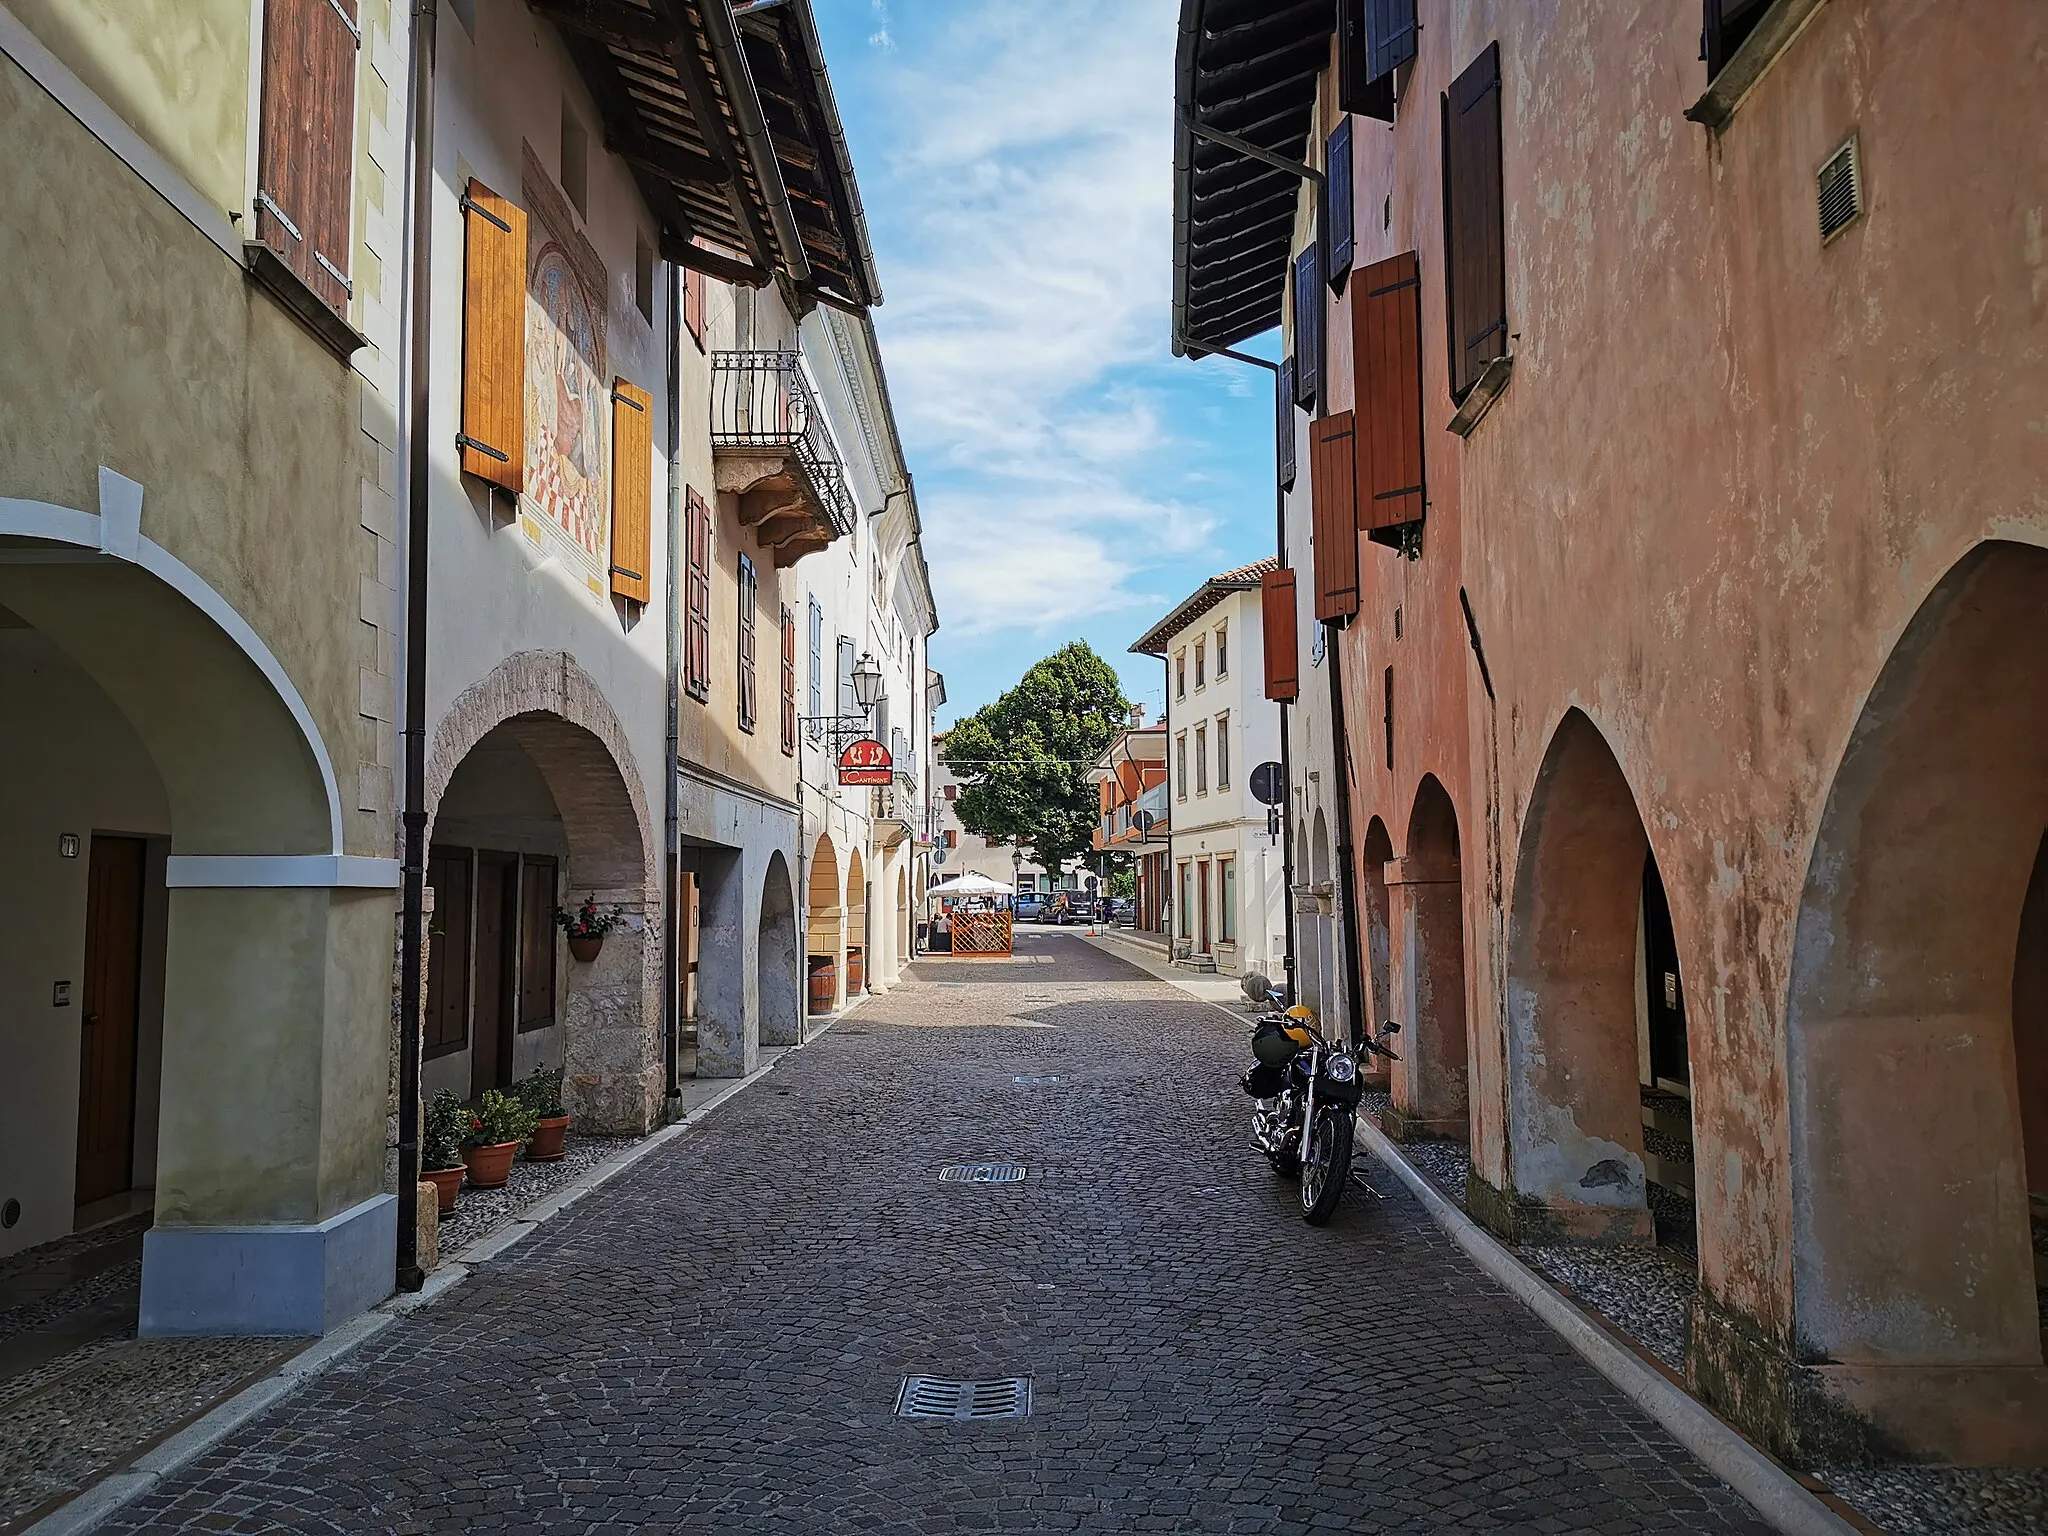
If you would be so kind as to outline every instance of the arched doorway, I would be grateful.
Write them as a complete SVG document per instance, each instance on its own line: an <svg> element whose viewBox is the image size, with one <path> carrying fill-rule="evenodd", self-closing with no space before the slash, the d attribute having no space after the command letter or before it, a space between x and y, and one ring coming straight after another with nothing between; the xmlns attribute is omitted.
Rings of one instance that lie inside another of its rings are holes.
<svg viewBox="0 0 2048 1536"><path fill-rule="evenodd" d="M1296 854L1293 867L1294 889L1287 894L1295 914L1294 934L1295 954L1292 1002L1320 1010L1321 990L1321 947L1308 826L1297 827Z"/></svg>
<svg viewBox="0 0 2048 1536"><path fill-rule="evenodd" d="M1508 949L1508 1199L1487 1218L1514 1231L1647 1243L1655 1240L1645 1157L1646 1089L1655 1079L1646 1045L1647 1003L1643 988L1645 904L1664 889L1632 791L1610 747L1589 716L1573 708L1559 722L1535 782L1517 859ZM1658 961L1669 970L1671 1008L1683 1037L1683 994L1674 942ZM1680 1127L1690 1157L1690 1117Z"/></svg>
<svg viewBox="0 0 2048 1536"><path fill-rule="evenodd" d="M845 996L844 916L838 851L830 835L821 833L813 849L808 879L806 946L808 974L829 969L833 978L830 1000L820 999L827 1005L812 1011L831 1012L842 1006Z"/></svg>
<svg viewBox="0 0 2048 1536"><path fill-rule="evenodd" d="M907 966L914 954L913 921L908 864L908 855L898 871L896 888L897 894L897 956L899 975L902 968Z"/></svg>
<svg viewBox="0 0 2048 1536"><path fill-rule="evenodd" d="M804 1012L793 890L787 863L780 850L771 855L764 877L758 926L757 973L757 999L760 1044L781 1047L801 1043Z"/></svg>
<svg viewBox="0 0 2048 1536"><path fill-rule="evenodd" d="M1329 1032L1339 1032L1341 1002L1341 967L1336 949L1335 904L1330 841L1325 813L1318 807L1313 819L1310 873L1312 891L1307 913L1314 933L1313 947L1316 953L1316 989L1306 997Z"/></svg>
<svg viewBox="0 0 2048 1536"><path fill-rule="evenodd" d="M1793 1337L1799 1358L1825 1362L1833 1384L1893 1440L1926 1454L2025 1459L2042 1455L2048 1400L2029 1208L2048 1211L2048 654L2048 549L1990 541L1957 563L1924 602L1880 671L1837 770L1808 869L1797 928L1787 1012L1793 1227ZM1936 1384L1916 1407L1908 1377Z"/></svg>
<svg viewBox="0 0 2048 1536"><path fill-rule="evenodd" d="M1361 932L1366 961L1369 1004L1361 1013L1365 1026L1372 1029L1395 1016L1392 1003L1390 906L1385 867L1393 858L1391 839L1383 820L1375 815L1369 822L1361 847L1359 880ZM1384 1064L1373 1067L1374 1075L1385 1078Z"/></svg>
<svg viewBox="0 0 2048 1536"><path fill-rule="evenodd" d="M849 849L844 905L845 918L843 927L845 960L842 966L844 996L849 1000L865 991L867 952L869 947L867 929L867 897L865 862L858 846Z"/></svg>
<svg viewBox="0 0 2048 1536"><path fill-rule="evenodd" d="M1388 1117L1389 1128L1403 1135L1466 1140L1468 1089L1465 978L1459 836L1456 811L1447 791L1433 774L1424 776L1410 815L1404 856L1387 870L1387 892L1399 941L1394 950L1403 1045L1392 1071L1393 1112Z"/></svg>
<svg viewBox="0 0 2048 1536"><path fill-rule="evenodd" d="M509 659L450 704L428 760L429 884L434 893L423 1044L423 1088L469 1094L514 1080L539 1066L563 1066L565 1102L584 1130L641 1134L657 1122L662 1091L660 899L643 793L619 722L593 680L562 653L524 653ZM555 914L587 903L620 917L591 962L570 956ZM703 1031L716 1030L719 948L709 941L718 881L701 871Z"/></svg>

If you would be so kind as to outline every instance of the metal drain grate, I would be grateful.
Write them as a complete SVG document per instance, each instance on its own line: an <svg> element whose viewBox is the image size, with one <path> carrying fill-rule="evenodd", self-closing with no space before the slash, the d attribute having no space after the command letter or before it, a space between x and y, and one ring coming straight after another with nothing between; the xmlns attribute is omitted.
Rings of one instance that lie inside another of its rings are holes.
<svg viewBox="0 0 2048 1536"><path fill-rule="evenodd" d="M1026 1170L1021 1165L994 1162L949 1166L940 1171L939 1180L942 1184L976 1184L981 1185L1020 1182L1025 1178Z"/></svg>
<svg viewBox="0 0 2048 1536"><path fill-rule="evenodd" d="M896 1414L902 1418L968 1421L1028 1417L1031 1403L1031 1377L978 1381L966 1381L920 1376L904 1377L897 1399Z"/></svg>
<svg viewBox="0 0 2048 1536"><path fill-rule="evenodd" d="M1013 1081L1016 1085L1029 1086L1042 1086L1055 1085L1061 1082L1061 1078L1056 1075L1026 1075L1013 1077Z"/></svg>

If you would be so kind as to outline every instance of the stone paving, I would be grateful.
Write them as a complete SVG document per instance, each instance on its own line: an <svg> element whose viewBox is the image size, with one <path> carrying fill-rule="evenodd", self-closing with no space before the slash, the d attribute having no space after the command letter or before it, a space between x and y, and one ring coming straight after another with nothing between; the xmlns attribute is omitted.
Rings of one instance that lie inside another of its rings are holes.
<svg viewBox="0 0 2048 1536"><path fill-rule="evenodd" d="M386 1330L122 1514L117 1529L256 1531L643 1530L731 1531L1760 1531L1749 1510L1457 1252L1385 1169L1321 1231L1299 1221L1291 1192L1245 1144L1241 1025L1074 939L1028 934L1017 962L924 961L912 978L447 1294ZM904 1421L893 1414L902 1377L918 1373L972 1379L1030 1376L1030 1417L978 1423ZM949 1164L1020 1162L1025 1180L987 1187L939 1183Z"/></svg>

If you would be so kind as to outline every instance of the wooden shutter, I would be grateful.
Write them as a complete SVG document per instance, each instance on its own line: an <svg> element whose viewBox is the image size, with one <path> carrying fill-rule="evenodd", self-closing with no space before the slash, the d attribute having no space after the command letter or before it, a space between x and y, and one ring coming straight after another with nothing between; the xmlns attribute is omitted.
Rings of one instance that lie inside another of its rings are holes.
<svg viewBox="0 0 2048 1536"><path fill-rule="evenodd" d="M698 699L708 698L710 678L710 519L706 504L692 486L686 491L685 690Z"/></svg>
<svg viewBox="0 0 2048 1536"><path fill-rule="evenodd" d="M528 858L522 862L519 925L518 1031L524 1032L553 1024L555 996L557 878L554 859Z"/></svg>
<svg viewBox="0 0 2048 1536"><path fill-rule="evenodd" d="M1314 554L1316 578L1316 616L1319 620L1342 619L1356 613L1359 605L1358 586L1357 479L1353 412L1345 411L1315 422L1311 447Z"/></svg>
<svg viewBox="0 0 2048 1536"><path fill-rule="evenodd" d="M524 339L527 226L525 212L472 178L461 201L465 222L463 369L459 445L462 470L517 494L523 487L524 451Z"/></svg>
<svg viewBox="0 0 2048 1536"><path fill-rule="evenodd" d="M1329 271L1325 275L1333 292L1341 289L1343 277L1352 266L1354 239L1353 153L1351 120L1346 116L1333 130L1327 142L1324 196L1324 224L1329 240Z"/></svg>
<svg viewBox="0 0 2048 1536"><path fill-rule="evenodd" d="M757 720L757 652L758 580L755 565L743 552L738 558L737 646L738 676L737 718L741 730L751 733Z"/></svg>
<svg viewBox="0 0 2048 1536"><path fill-rule="evenodd" d="M1282 360L1276 379L1276 460L1278 484L1282 490L1293 488L1297 475L1295 421L1295 358L1291 355Z"/></svg>
<svg viewBox="0 0 2048 1536"><path fill-rule="evenodd" d="M356 0L265 0L256 233L335 313L346 316L349 304L358 30Z"/></svg>
<svg viewBox="0 0 2048 1536"><path fill-rule="evenodd" d="M692 268L685 268L683 290L684 323L693 340L702 348L705 342L705 326L706 298L704 274Z"/></svg>
<svg viewBox="0 0 2048 1536"><path fill-rule="evenodd" d="M1369 532L1423 520L1425 503L1420 348L1419 259L1413 251L1362 268L1353 282L1351 310L1358 405L1358 529Z"/></svg>
<svg viewBox="0 0 2048 1536"><path fill-rule="evenodd" d="M1322 296L1317 271L1317 243L1313 243L1294 259L1294 304L1296 379L1295 402L1306 409L1314 408L1320 383Z"/></svg>
<svg viewBox="0 0 2048 1536"><path fill-rule="evenodd" d="M1298 646L1296 626L1296 578L1293 569L1281 569L1261 575L1261 604L1265 694L1269 700L1290 701L1298 696Z"/></svg>
<svg viewBox="0 0 2048 1536"><path fill-rule="evenodd" d="M469 849L436 846L430 850L426 882L435 892L429 937L423 1050L428 1059L449 1054L466 1046L468 1038L471 943L471 853Z"/></svg>
<svg viewBox="0 0 2048 1536"><path fill-rule="evenodd" d="M1442 101L1443 118L1447 320L1452 395L1461 401L1490 360L1507 352L1501 164L1501 124L1499 46L1491 44L1455 82Z"/></svg>
<svg viewBox="0 0 2048 1536"><path fill-rule="evenodd" d="M1371 0L1339 0L1338 104L1341 110L1392 123L1395 113L1393 82L1390 73L1375 74L1371 68L1368 41L1368 14Z"/></svg>
<svg viewBox="0 0 2048 1536"><path fill-rule="evenodd" d="M1414 59L1417 53L1417 0L1364 0L1367 70L1375 81L1387 79L1397 67Z"/></svg>
<svg viewBox="0 0 2048 1536"><path fill-rule="evenodd" d="M781 668L780 672L781 746L785 756L794 756L797 747L798 721L797 692L797 624L793 612L785 605L781 610Z"/></svg>
<svg viewBox="0 0 2048 1536"><path fill-rule="evenodd" d="M650 394L621 378L616 380L612 392L612 526L610 580L613 593L644 604L650 601L653 434Z"/></svg>

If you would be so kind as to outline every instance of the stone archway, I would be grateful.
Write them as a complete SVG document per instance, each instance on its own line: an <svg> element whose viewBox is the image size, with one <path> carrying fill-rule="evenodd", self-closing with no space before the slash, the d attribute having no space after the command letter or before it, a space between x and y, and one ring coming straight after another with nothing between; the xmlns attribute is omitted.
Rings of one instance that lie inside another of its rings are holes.
<svg viewBox="0 0 2048 1536"><path fill-rule="evenodd" d="M1807 872L1794 946L1786 1025L1792 1188L1793 1348L1889 1445L1910 1455L2034 1461L2048 1453L2048 1373L2044 1373L2029 1202L2048 1209L2048 742L2048 549L1990 541L1951 568L1906 627L1873 686L1836 771Z"/></svg>
<svg viewBox="0 0 2048 1536"><path fill-rule="evenodd" d="M1386 886L1391 908L1395 983L1404 1031L1391 1074L1393 1104L1388 1129L1397 1135L1465 1140L1468 1134L1468 1061L1462 897L1457 812L1448 792L1434 775L1424 775L1410 815L1404 857L1386 866Z"/></svg>
<svg viewBox="0 0 2048 1536"><path fill-rule="evenodd" d="M896 955L898 976L914 956L912 904L910 898L909 858L907 851L897 873L896 888Z"/></svg>
<svg viewBox="0 0 2048 1536"><path fill-rule="evenodd" d="M1298 823L1293 871L1294 889L1287 894L1295 915L1294 930L1295 961L1291 1002L1319 1009L1321 996L1321 953L1308 826Z"/></svg>
<svg viewBox="0 0 2048 1536"><path fill-rule="evenodd" d="M813 849L807 882L806 973L821 961L830 961L833 978L832 997L827 1008L818 1011L834 1011L843 1005L845 994L845 932L840 863L836 847L829 833L821 833Z"/></svg>
<svg viewBox="0 0 2048 1536"><path fill-rule="evenodd" d="M1370 994L1369 1006L1363 1010L1365 1026L1372 1029L1395 1016L1392 1010L1390 906L1385 866L1393 859L1391 838L1381 817L1373 816L1361 845L1359 889L1361 908L1360 919L1367 969L1366 983Z"/></svg>
<svg viewBox="0 0 2048 1536"><path fill-rule="evenodd" d="M517 833L493 830L518 817L492 816L487 791L483 806L458 802L459 824L443 822L449 794L466 762L522 761L544 786L559 819L563 852L556 885L564 906L592 898L600 908L620 907L624 923L608 936L597 959L586 966L558 951L560 1044L566 1102L583 1127L609 1133L643 1133L657 1122L662 1088L661 1018L662 952L658 850L640 778L622 724L598 685L566 652L523 652L508 658L452 701L437 729L427 768L430 846L527 856ZM522 863L520 879L536 887L545 882ZM537 925L521 941L536 945L543 941ZM700 1034L700 1063L708 1046Z"/></svg>
<svg viewBox="0 0 2048 1536"><path fill-rule="evenodd" d="M757 1000L760 1043L765 1046L785 1046L801 1043L804 1002L793 889L789 869L781 851L772 853L764 876L757 939Z"/></svg>
<svg viewBox="0 0 2048 1536"><path fill-rule="evenodd" d="M1316 954L1316 989L1304 999L1315 1009L1326 1030L1337 1033L1340 1010L1341 966L1336 944L1335 905L1331 844L1325 812L1319 807L1314 814L1310 858L1310 883L1313 891L1304 911L1314 933L1312 946Z"/></svg>
<svg viewBox="0 0 2048 1536"><path fill-rule="evenodd" d="M1640 919L1649 843L1631 788L1601 732L1584 712L1572 708L1557 725L1532 792L1517 860L1508 947L1508 1191L1486 1219L1509 1232L1649 1243L1654 1229L1647 1200L1638 1040L1638 966Z"/></svg>
<svg viewBox="0 0 2048 1536"><path fill-rule="evenodd" d="M866 868L861 848L855 845L848 850L847 876L843 901L842 943L845 960L841 967L843 995L849 1000L865 991L867 984L867 969L870 959L867 920Z"/></svg>

